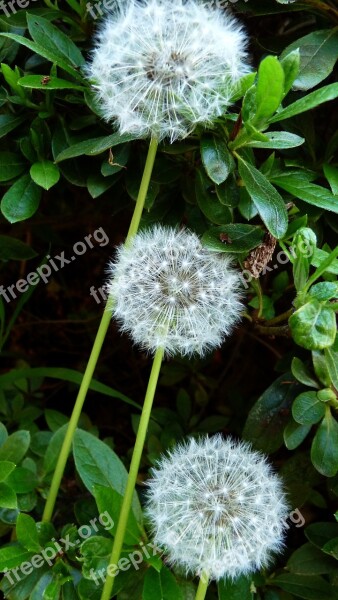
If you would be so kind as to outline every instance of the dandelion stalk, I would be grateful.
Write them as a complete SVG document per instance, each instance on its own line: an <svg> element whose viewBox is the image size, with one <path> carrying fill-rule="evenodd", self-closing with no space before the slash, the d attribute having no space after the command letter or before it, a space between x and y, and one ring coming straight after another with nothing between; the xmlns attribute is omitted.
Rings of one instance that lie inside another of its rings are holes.
<svg viewBox="0 0 338 600"><path fill-rule="evenodd" d="M204 600L206 595L209 583L209 577L207 573L203 573L201 576L196 594L195 599L196 600Z"/></svg>
<svg viewBox="0 0 338 600"><path fill-rule="evenodd" d="M50 521L52 517L57 496L71 447L75 431L77 426L90 384L111 319L111 313L107 309L103 314L101 321L86 368L75 403L64 440L61 449L53 476L50 488L43 513L42 520L46 522ZM156 139L152 138L150 144L139 192L136 204L126 240L126 244L128 245L138 229L150 181L152 171L155 160L158 144ZM110 294L107 303L110 308L113 304L113 300Z"/></svg>
<svg viewBox="0 0 338 600"><path fill-rule="evenodd" d="M163 348L159 348L155 354L144 403L134 448L126 487L120 513L110 561L109 565L117 565L121 552L130 511L139 468L151 413L152 406L164 353ZM107 573L107 576L100 600L109 600L112 594L114 582L114 578Z"/></svg>

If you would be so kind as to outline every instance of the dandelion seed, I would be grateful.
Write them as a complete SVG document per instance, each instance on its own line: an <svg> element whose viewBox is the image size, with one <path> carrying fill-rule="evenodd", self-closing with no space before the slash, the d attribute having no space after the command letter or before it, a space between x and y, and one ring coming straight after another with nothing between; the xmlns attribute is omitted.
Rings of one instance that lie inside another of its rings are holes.
<svg viewBox="0 0 338 600"><path fill-rule="evenodd" d="M239 273L231 265L231 259L226 255L212 252L203 247L197 235L189 231L157 226L137 234L128 246L123 245L118 249L116 261L110 264L111 279L109 285L109 290L114 301L113 314L121 326L121 330L129 333L135 342L148 351L155 352L159 347L163 348L167 356L178 354L185 355L202 354L219 346L238 321L242 310Z"/></svg>
<svg viewBox="0 0 338 600"><path fill-rule="evenodd" d="M184 569L187 574L200 575L205 571L215 580L225 577L233 579L267 566L273 554L282 549L288 507L280 480L261 453L251 450L249 444L216 435L198 440L191 439L187 442L179 445L152 470L152 478L148 483L148 490L146 511L153 531L155 544L163 548L171 564ZM191 461L198 464L198 470L191 471ZM250 473L250 486L246 485ZM178 506L173 508L175 501Z"/></svg>
<svg viewBox="0 0 338 600"><path fill-rule="evenodd" d="M137 136L153 136L160 140L166 138L173 140L186 137L198 123L210 124L227 109L235 84L239 78L249 71L246 59L247 37L242 28L234 18L219 8L209 8L196 0L146 0L141 3L136 0L121 3L105 21L98 36L97 45L93 52L92 60L86 70L88 77L92 80L106 120L116 120L121 133L131 133Z"/></svg>

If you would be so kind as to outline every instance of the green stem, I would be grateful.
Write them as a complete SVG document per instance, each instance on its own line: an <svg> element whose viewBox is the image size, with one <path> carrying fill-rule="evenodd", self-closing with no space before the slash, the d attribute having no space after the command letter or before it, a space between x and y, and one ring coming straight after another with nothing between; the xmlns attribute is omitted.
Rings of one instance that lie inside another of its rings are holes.
<svg viewBox="0 0 338 600"><path fill-rule="evenodd" d="M337 257L338 255L338 246L336 246L328 256L320 265L308 280L302 291L306 293L309 289L314 283L328 268Z"/></svg>
<svg viewBox="0 0 338 600"><path fill-rule="evenodd" d="M195 598L195 600L204 600L206 595L209 583L209 578L207 574L203 573L201 577Z"/></svg>
<svg viewBox="0 0 338 600"><path fill-rule="evenodd" d="M109 565L117 565L119 560L123 544L128 518L130 511L144 445L150 417L152 406L157 384L164 353L163 349L159 348L155 354L144 403L132 457L126 488L124 495L120 514ZM107 577L102 591L101 600L109 600L112 596L114 582L114 578L107 573Z"/></svg>
<svg viewBox="0 0 338 600"><path fill-rule="evenodd" d="M51 485L44 510L42 520L46 522L51 520L57 496L72 443L73 438L88 390L111 319L111 315L110 310L106 310L103 314L102 318L87 365L76 400L59 456L52 480ZM125 243L129 243L133 236L137 233L149 185L157 150L158 144L157 140L151 139L143 175L137 200L134 212ZM111 309L113 301L110 296L107 301L107 307Z"/></svg>

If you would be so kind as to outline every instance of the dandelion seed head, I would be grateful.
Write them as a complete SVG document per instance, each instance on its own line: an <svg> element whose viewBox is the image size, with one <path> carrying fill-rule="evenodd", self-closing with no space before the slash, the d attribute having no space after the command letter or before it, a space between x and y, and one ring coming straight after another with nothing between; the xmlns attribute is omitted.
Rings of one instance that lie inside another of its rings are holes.
<svg viewBox="0 0 338 600"><path fill-rule="evenodd" d="M203 438L198 441L191 439L177 446L153 468L148 486L146 511L149 519L156 544L164 549L171 564L184 569L187 574L201 575L204 570L215 580L225 577L233 579L267 566L273 554L282 550L288 507L280 480L262 454L252 450L249 444L217 435Z"/></svg>
<svg viewBox="0 0 338 600"><path fill-rule="evenodd" d="M209 124L226 111L237 80L249 71L246 51L247 37L241 26L231 15L218 8L209 8L196 0L146 0L141 3L136 0L120 3L115 11L106 18L99 32L96 46L93 51L92 58L86 69L87 76L92 81L106 121L116 120L121 133L131 133L137 136L154 136L159 139L168 138L172 141L186 137L198 123Z"/></svg>
<svg viewBox="0 0 338 600"><path fill-rule="evenodd" d="M113 313L123 331L128 332L134 341L143 348L153 353L161 346L167 356L178 354L190 356L194 354L204 355L208 351L220 346L225 336L230 334L234 326L239 320L242 307L240 274L233 266L229 255L214 253L203 247L197 235L190 231L158 226L138 233L129 245L119 247L116 260L110 264L109 271L111 278L108 286L114 300Z"/></svg>

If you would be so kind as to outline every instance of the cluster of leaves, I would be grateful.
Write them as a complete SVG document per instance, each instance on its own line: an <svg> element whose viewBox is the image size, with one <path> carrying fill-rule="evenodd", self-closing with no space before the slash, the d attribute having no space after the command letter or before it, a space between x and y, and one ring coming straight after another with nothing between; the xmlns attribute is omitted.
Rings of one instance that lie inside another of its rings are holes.
<svg viewBox="0 0 338 600"><path fill-rule="evenodd" d="M211 131L198 130L187 140L171 145L161 144L149 190L142 226L157 222L173 225L183 222L202 236L203 243L213 251L232 253L245 273L249 308L238 336L239 342L246 331L279 354L281 339L287 359L276 364L279 374L261 395L243 399L239 382L240 414L232 404L214 407L210 400L225 383L228 371L213 378L210 360L198 365L177 360L164 366L160 386L169 403L154 408L142 464L144 475L161 453L185 435L223 431L242 436L279 461L293 508L299 508L310 523L292 539L292 521L290 525L290 547L277 565L268 572L209 588L208 598L252 600L328 600L338 597L338 525L334 522L338 491L338 339L336 330L338 250L334 242L338 227L338 122L333 109L338 99L335 65L338 58L338 12L333 2L268 0L235 3L235 8L260 39L255 48L259 69L240 80L231 112L219 119ZM47 2L0 18L1 83L0 94L0 181L4 188L0 216L7 235L0 235L0 258L4 275L14 261L44 261L48 248L39 257L33 247L44 238L40 223L54 214L55 224L64 215L52 188L71 199L79 186L87 201L103 199L93 208L122 216L129 214L136 196L148 143L115 133L101 119L100 110L82 73L94 26L85 1ZM98 425L83 414L73 445L73 458L62 493L55 526L41 522L44 501L68 422L61 412L43 406L48 397L45 381L50 378L65 382L64 391L72 398L82 376L78 368L30 367L28 351L21 362L11 338L24 307L28 306L35 288L24 292L7 319L4 299L0 296L0 346L12 369L0 376L0 411L3 423L0 430L0 531L4 544L0 551L0 571L12 570L1 582L2 592L11 600L100 599L100 573L108 564L115 528L93 527L93 519L106 512L116 522L126 481L128 456L114 451L116 439L99 440ZM118 599L188 600L195 595L196 584L169 570L160 555L144 555L139 568L120 569L115 587ZM122 557L127 558L134 550L141 552L148 540L140 502L136 494ZM115 389L93 379L91 391L137 409L130 419L136 431L140 405ZM48 548L58 550L53 560L30 569L34 557ZM266 23L284 34L266 39ZM23 239L24 225L33 226L34 236ZM78 532L90 523L89 532L83 540ZM247 361L244 345L240 359Z"/></svg>

